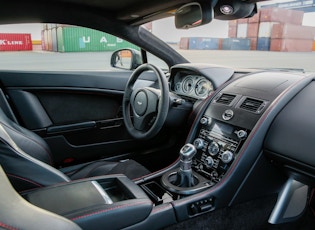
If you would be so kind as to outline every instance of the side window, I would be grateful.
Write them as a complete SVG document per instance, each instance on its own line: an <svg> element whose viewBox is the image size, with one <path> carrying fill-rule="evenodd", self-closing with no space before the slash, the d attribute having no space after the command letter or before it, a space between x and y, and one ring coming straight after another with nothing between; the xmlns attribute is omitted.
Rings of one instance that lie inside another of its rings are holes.
<svg viewBox="0 0 315 230"><path fill-rule="evenodd" d="M114 51L118 49L127 48L139 49L138 47L124 40L104 32L99 31L87 28L74 26L69 26L54 24L45 24L48 26L43 30L42 35L43 49L48 51L63 52L103 52Z"/></svg>
<svg viewBox="0 0 315 230"><path fill-rule="evenodd" d="M0 69L13 70L61 70L114 70L111 63L114 61L119 69L130 69L130 63L131 57L128 52L119 52L115 60L111 60L113 53L118 50L128 49L132 49L136 55L136 62L132 68L134 68L142 63L140 48L135 45L120 38L107 33L87 28L77 26L58 24L40 24L26 24L0 25L0 51L8 51L6 52L0 52L0 60L6 60L0 63ZM168 71L168 66L164 61L149 53L148 54L148 62L157 66Z"/></svg>
<svg viewBox="0 0 315 230"><path fill-rule="evenodd" d="M140 48L131 43L110 34L95 30L76 26L57 24L17 24L13 25L0 25L0 51L7 51L5 52L0 52L0 60L6 60L0 63L0 69L13 70L95 70L112 70L110 63L113 52L120 49L130 48L139 52Z"/></svg>

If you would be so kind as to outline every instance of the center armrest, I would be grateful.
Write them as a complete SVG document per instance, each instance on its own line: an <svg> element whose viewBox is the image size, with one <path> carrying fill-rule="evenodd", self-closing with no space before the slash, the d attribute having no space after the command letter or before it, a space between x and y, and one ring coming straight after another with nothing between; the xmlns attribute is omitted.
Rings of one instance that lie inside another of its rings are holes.
<svg viewBox="0 0 315 230"><path fill-rule="evenodd" d="M71 182L59 185L48 187L24 194L23 196L31 203L37 206L63 216L77 223L80 227L88 229L118 229L133 225L142 221L148 217L153 207L152 203L143 190L125 176L121 175L111 175L101 177L93 178Z"/></svg>

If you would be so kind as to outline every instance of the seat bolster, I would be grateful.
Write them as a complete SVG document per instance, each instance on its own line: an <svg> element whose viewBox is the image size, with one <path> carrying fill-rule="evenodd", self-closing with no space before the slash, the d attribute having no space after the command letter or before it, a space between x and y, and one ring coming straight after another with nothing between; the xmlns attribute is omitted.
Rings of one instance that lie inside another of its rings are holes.
<svg viewBox="0 0 315 230"><path fill-rule="evenodd" d="M10 123L1 123L2 126L6 131L11 138L23 151L27 153L34 158L46 163L46 164L53 165L53 160L51 152L49 147L45 141L40 137L36 134L31 131L24 128L18 125L11 121Z"/></svg>
<svg viewBox="0 0 315 230"><path fill-rule="evenodd" d="M78 225L65 218L55 214L39 208L29 203L20 196L13 188L7 178L1 166L0 167L0 228L9 229L37 230L45 229L46 230L53 230L57 229L64 230L77 230L81 229Z"/></svg>
<svg viewBox="0 0 315 230"><path fill-rule="evenodd" d="M6 172L14 186L17 191L21 191L34 188L51 185L58 183L67 182L71 180L65 175L58 170L45 163L38 160L28 155L15 144L2 127L0 124L0 161L3 166L4 171Z"/></svg>

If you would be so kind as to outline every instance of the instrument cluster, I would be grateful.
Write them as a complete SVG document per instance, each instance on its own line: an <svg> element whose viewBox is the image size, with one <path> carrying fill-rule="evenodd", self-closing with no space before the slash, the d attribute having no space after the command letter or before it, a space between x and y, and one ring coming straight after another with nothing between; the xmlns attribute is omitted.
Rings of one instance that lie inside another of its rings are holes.
<svg viewBox="0 0 315 230"><path fill-rule="evenodd" d="M174 78L173 86L173 90L176 94L189 97L196 99L203 99L207 97L214 89L212 82L205 78L205 77L197 75L189 75L181 76L179 75Z"/></svg>

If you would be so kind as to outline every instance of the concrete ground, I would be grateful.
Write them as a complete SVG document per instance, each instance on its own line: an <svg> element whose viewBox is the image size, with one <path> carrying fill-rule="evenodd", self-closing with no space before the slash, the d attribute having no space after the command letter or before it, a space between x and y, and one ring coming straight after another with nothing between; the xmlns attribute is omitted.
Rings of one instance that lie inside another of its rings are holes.
<svg viewBox="0 0 315 230"><path fill-rule="evenodd" d="M307 71L315 71L315 52L303 53L272 52L262 51L233 51L211 50L179 50L177 51L187 58L190 62L199 62L223 65L235 68L293 68L304 69ZM111 52L79 53L59 53L37 51L33 52L0 52L0 69L15 70L108 70L110 67L110 60Z"/></svg>

